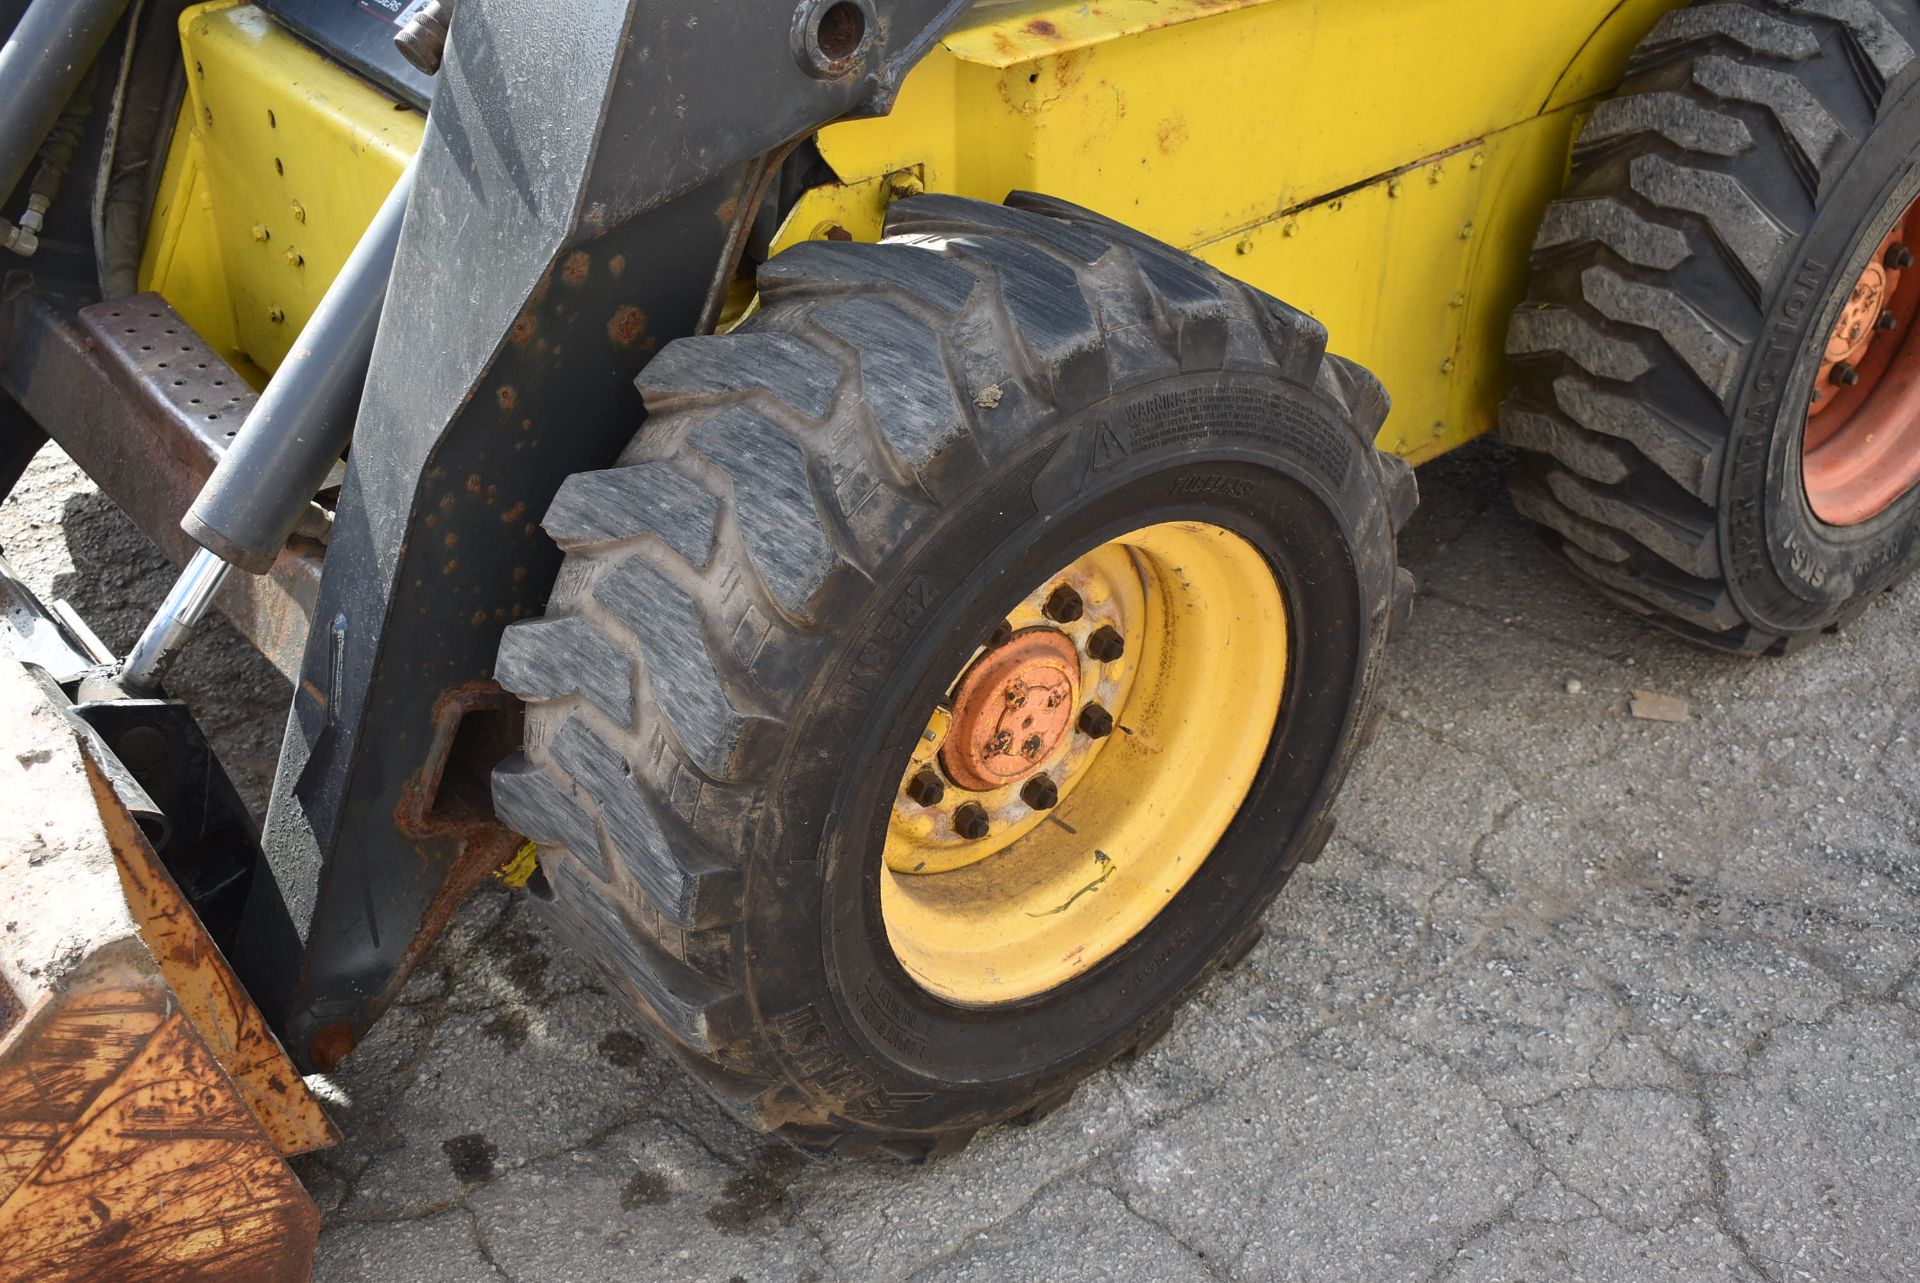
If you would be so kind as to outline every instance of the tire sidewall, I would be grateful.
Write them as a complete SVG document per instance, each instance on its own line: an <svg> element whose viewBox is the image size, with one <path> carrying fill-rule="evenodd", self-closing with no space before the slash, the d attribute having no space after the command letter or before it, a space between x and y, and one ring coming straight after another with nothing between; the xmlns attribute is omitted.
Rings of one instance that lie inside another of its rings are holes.
<svg viewBox="0 0 1920 1283"><path fill-rule="evenodd" d="M764 799L740 927L750 998L789 1079L824 1110L863 1125L910 1131L992 1121L1068 1085L1139 1038L1143 1027L1197 983L1283 884L1343 775L1391 604L1392 536L1376 463L1330 404L1266 371L1188 375L1146 384L1059 420L1035 424L1026 446L928 524L877 575L864 609L822 666ZM1145 524L1186 518L1232 528L1260 550L1279 579L1289 609L1289 676L1279 724L1244 808L1194 878L1136 939L1075 981L1028 1001L985 1009L949 1005L917 986L891 954L879 913L880 854L890 802L926 711L992 624L1045 577L1096 545Z"/></svg>
<svg viewBox="0 0 1920 1283"><path fill-rule="evenodd" d="M1806 498L1801 469L1806 405L1818 368L1820 350L1884 229L1920 191L1920 81L1885 113L1819 204L1768 313L1734 405L1722 507L1728 581L1746 615L1771 631L1792 635L1831 626L1871 594L1896 581L1920 560L1920 488L1909 491L1878 516L1854 526L1829 526L1814 515Z"/></svg>

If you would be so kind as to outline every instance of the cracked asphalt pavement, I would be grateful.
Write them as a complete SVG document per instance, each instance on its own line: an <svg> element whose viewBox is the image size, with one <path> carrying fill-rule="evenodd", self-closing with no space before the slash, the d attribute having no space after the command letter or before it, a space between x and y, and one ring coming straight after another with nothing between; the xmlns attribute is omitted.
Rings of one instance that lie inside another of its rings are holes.
<svg viewBox="0 0 1920 1283"><path fill-rule="evenodd" d="M1043 1123L985 1133L964 1154L917 1168L879 1160L817 1165L738 1127L707 1101L523 903L494 888L471 901L395 1009L329 1083L346 1144L300 1164L327 1217L316 1270L320 1281L947 1280L1890 1280L1910 1277L1920 1169L1920 680L1920 580L1890 594L1841 636L1788 661L1737 661L1697 653L1599 600L1562 570L1506 503L1499 448L1481 445L1421 470L1425 505L1404 536L1404 558L1422 581L1415 617L1393 646L1389 721L1346 787L1336 838L1267 914L1267 935L1239 968L1215 981L1146 1056L1099 1075ZM0 544L38 589L71 598L115 646L126 645L171 576L131 527L51 449L0 515ZM286 685L222 626L197 640L177 678L258 805L281 730ZM1663 725L1627 715L1635 687L1688 699L1690 720Z"/></svg>

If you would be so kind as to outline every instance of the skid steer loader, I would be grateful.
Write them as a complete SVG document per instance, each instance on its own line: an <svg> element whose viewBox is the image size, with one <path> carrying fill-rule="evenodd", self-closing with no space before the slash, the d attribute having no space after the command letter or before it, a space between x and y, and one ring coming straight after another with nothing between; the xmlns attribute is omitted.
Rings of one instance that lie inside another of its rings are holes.
<svg viewBox="0 0 1920 1283"><path fill-rule="evenodd" d="M1394 537L1416 502L1411 468L1494 428L1518 450L1512 499L1600 592L1693 640L1736 653L1779 655L1842 625L1920 559L1920 0L1405 0L1389 5L1237 0L0 0L0 495L51 439L183 569L145 631L116 651L6 572L6 933L0 941L0 1277L299 1277L315 1220L280 1158L331 1136L298 1078L348 1057L469 890L498 872L604 968L666 1047L742 1121L818 1153L938 1156L992 1123L1043 1116L1096 1069L1153 1041L1182 1001L1251 946L1274 894L1328 839L1335 791L1374 726L1387 641L1411 602ZM294 683L270 807L256 826L165 678L166 663L217 608ZM152 1127L112 1127L101 1112L151 1079Z"/></svg>

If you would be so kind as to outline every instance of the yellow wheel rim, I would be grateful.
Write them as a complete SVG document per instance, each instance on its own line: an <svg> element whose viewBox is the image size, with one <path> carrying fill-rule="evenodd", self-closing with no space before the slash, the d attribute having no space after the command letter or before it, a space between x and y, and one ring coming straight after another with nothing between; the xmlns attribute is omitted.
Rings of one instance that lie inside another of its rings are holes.
<svg viewBox="0 0 1920 1283"><path fill-rule="evenodd" d="M895 793L881 869L881 909L890 945L904 968L925 989L959 1005L991 1005L1031 998L1082 974L1139 934L1195 874L1240 809L1270 745L1285 686L1288 646L1285 600L1265 558L1243 538L1214 524L1175 522L1146 526L1094 549L1036 587L971 657L935 708Z"/></svg>

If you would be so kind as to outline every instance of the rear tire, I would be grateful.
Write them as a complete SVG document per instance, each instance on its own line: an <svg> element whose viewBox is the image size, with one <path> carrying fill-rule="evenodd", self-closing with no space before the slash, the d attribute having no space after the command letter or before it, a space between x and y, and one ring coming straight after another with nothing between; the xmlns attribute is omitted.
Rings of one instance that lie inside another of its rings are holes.
<svg viewBox="0 0 1920 1283"><path fill-rule="evenodd" d="M805 243L761 269L762 309L732 334L675 341L641 375L648 420L614 468L569 479L544 521L567 555L545 617L507 629L498 680L528 702L526 751L495 774L499 815L540 844L541 882L561 931L608 967L681 1061L742 1120L819 1152L881 1147L919 1158L957 1147L983 1125L1046 1113L1088 1074L1144 1042L1211 971L1243 952L1264 907L1297 864L1319 853L1333 796L1369 719L1389 623L1408 586L1395 566L1393 532L1414 504L1411 471L1371 447L1387 405L1375 379L1326 352L1318 324L1157 243L1078 208L1027 195L1004 207L932 195L895 205L883 244ZM1072 979L1012 1003L967 1005L939 998L900 965L881 917L882 842L906 767L949 674L1055 569L1128 529L1167 520L1211 523L1255 546L1299 621L1278 720L1240 812L1200 868L1134 938Z"/></svg>
<svg viewBox="0 0 1920 1283"><path fill-rule="evenodd" d="M1908 0L1829 0L1797 4L1716 0L1666 14L1636 52L1624 85L1584 126L1565 197L1548 207L1534 253L1533 283L1508 336L1517 388L1503 407L1500 434L1524 452L1512 484L1516 507L1548 530L1573 565L1613 598L1696 642L1742 653L1782 653L1841 624L1920 563L1920 490L1910 490L1865 522L1834 526L1815 516L1802 475L1802 442L1821 352L1870 255L1920 191L1920 6ZM1920 339L1900 359L1920 362Z"/></svg>

